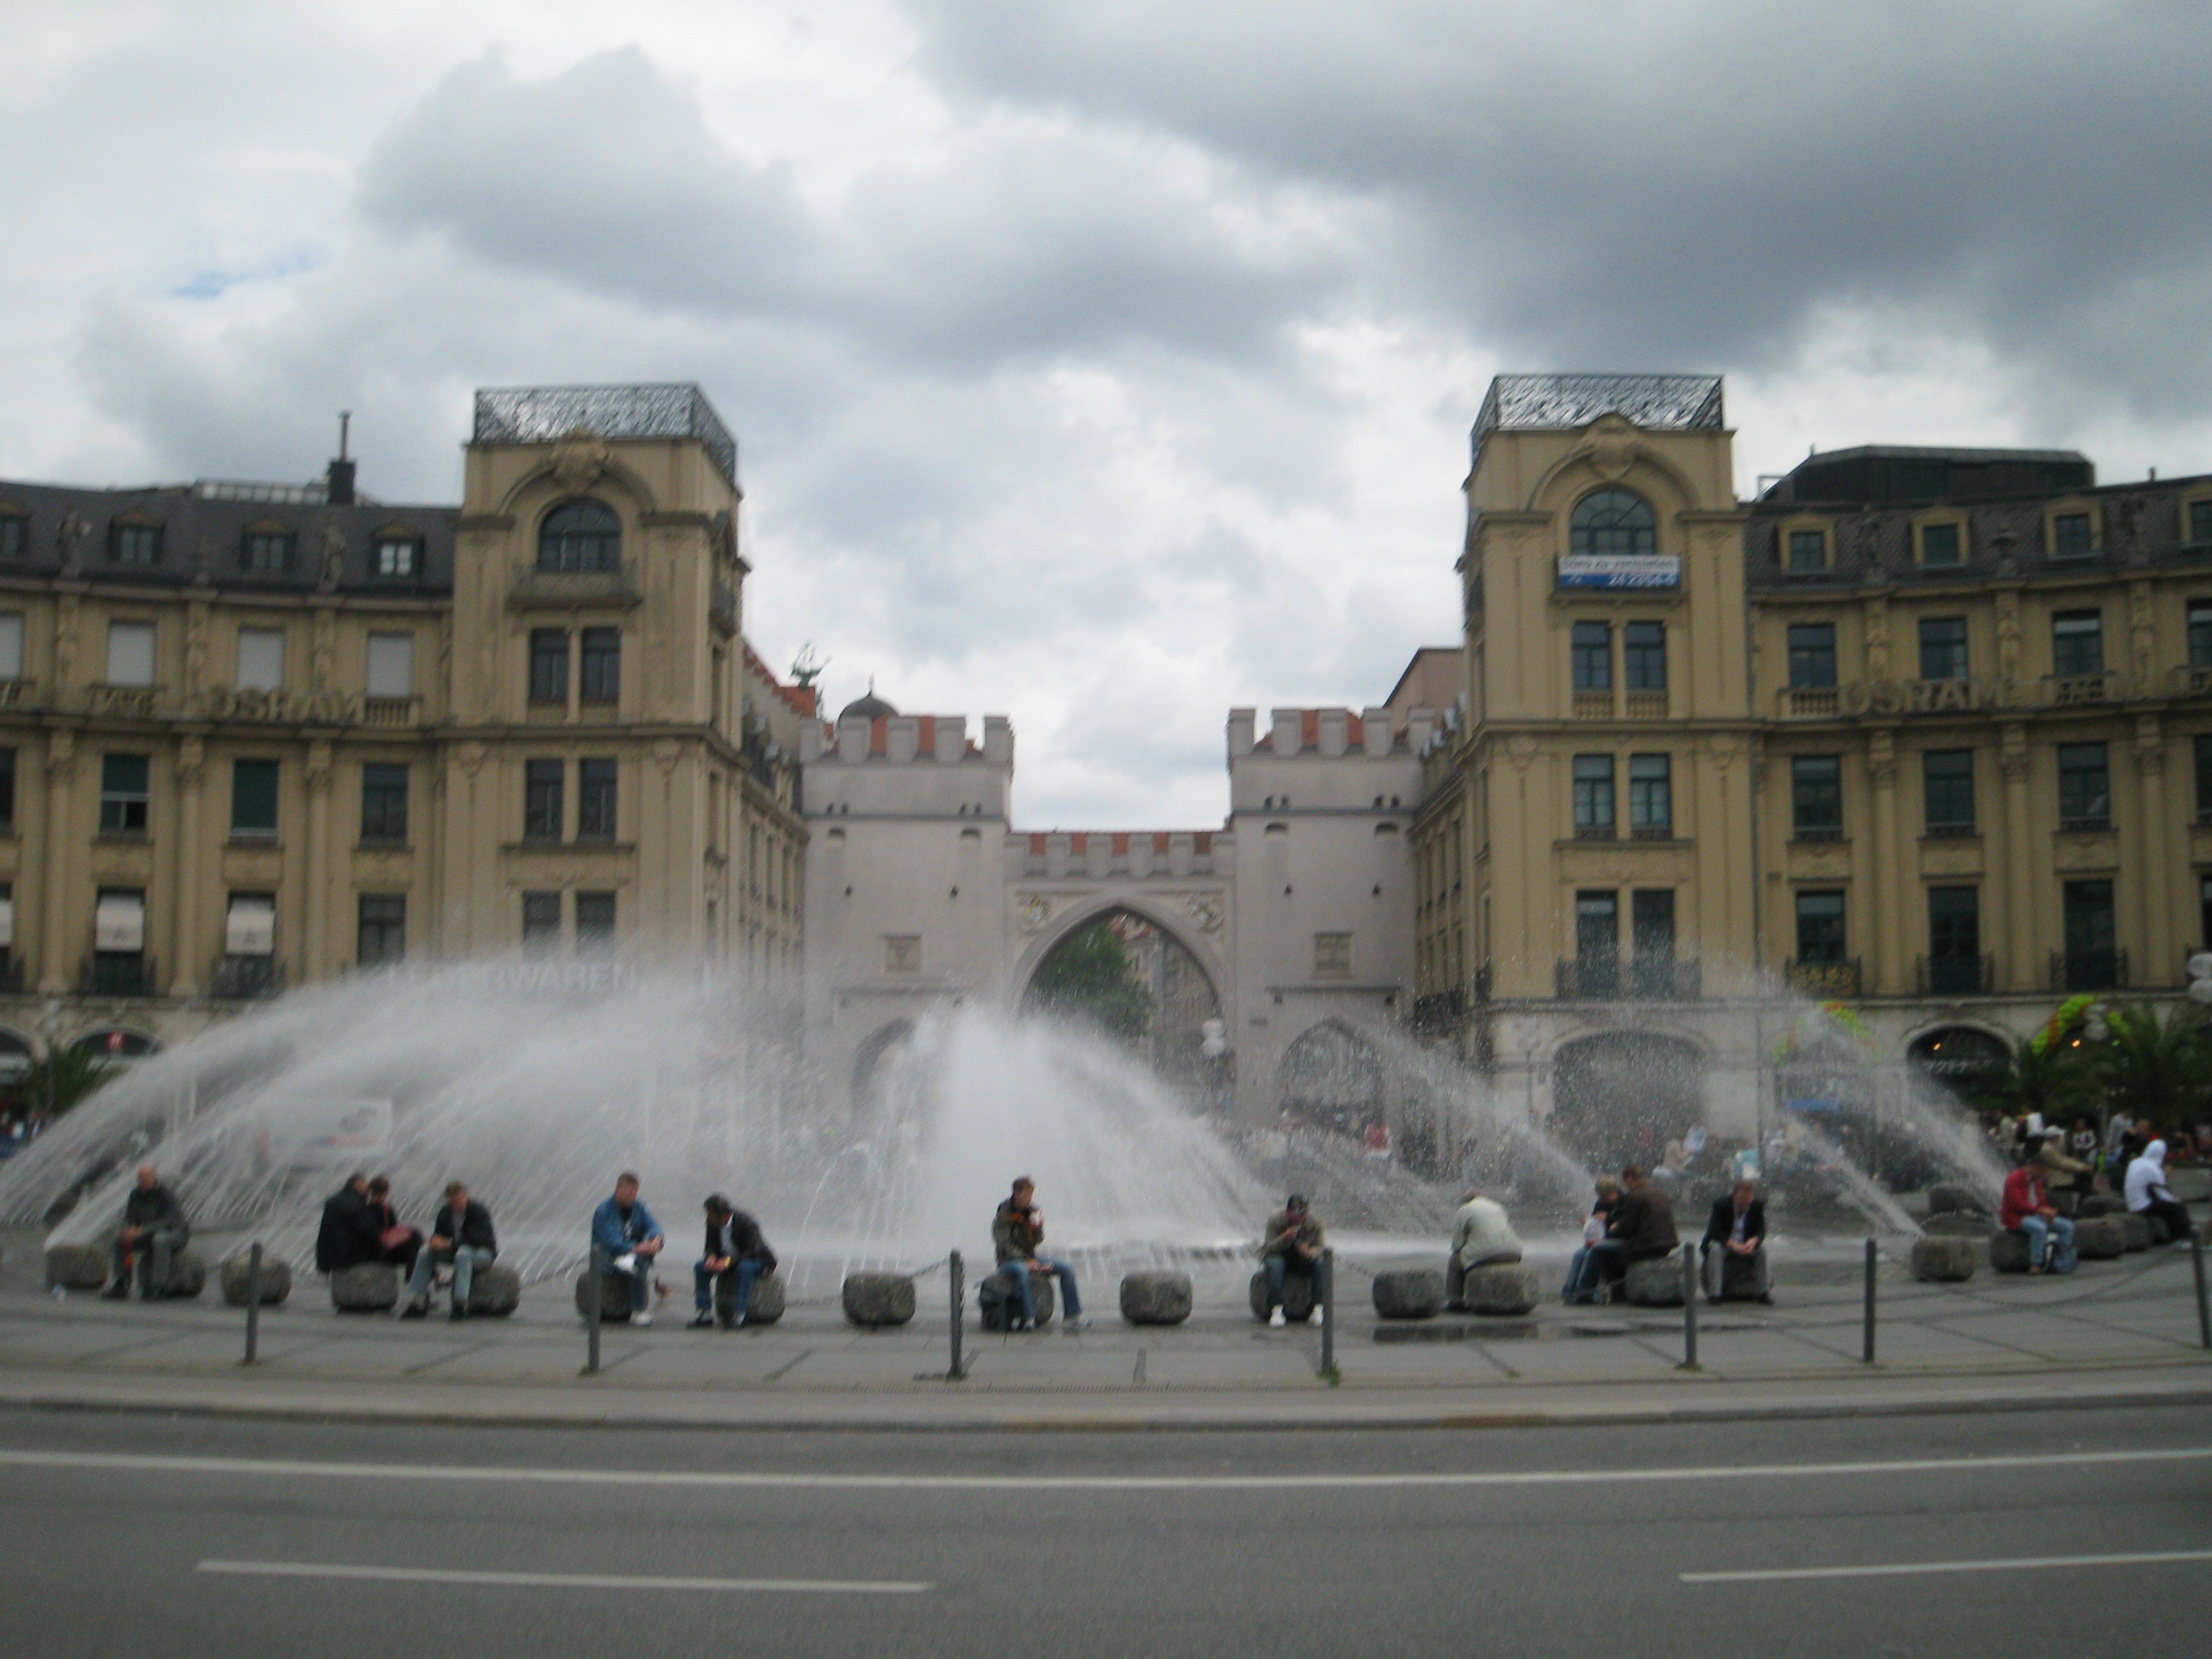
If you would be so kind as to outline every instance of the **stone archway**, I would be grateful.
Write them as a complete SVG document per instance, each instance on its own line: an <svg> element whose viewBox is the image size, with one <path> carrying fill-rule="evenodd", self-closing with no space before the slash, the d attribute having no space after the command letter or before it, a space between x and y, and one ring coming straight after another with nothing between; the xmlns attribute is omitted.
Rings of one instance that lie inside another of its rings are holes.
<svg viewBox="0 0 2212 1659"><path fill-rule="evenodd" d="M1024 1014L1054 1013L1091 1025L1145 1056L1160 1077L1194 1097L1214 1098L1225 1080L1216 1075L1219 1065L1203 1053L1206 1023L1222 1019L1220 998L1212 975L1187 943L1158 919L1127 904L1101 906L1073 921L1040 953L1025 976L1019 1005Z"/></svg>
<svg viewBox="0 0 2212 1659"><path fill-rule="evenodd" d="M880 1103L884 1083L896 1069L898 1060L912 1042L915 1029L912 1021L902 1018L889 1021L872 1033L855 1050L850 1078L850 1105L856 1115Z"/></svg>
<svg viewBox="0 0 2212 1659"><path fill-rule="evenodd" d="M1278 1072L1279 1107L1300 1124L1360 1140L1369 1123L1386 1117L1386 1082L1380 1054L1373 1043L1343 1021L1330 1019L1310 1027L1285 1048Z"/></svg>
<svg viewBox="0 0 2212 1659"><path fill-rule="evenodd" d="M1984 1080L2005 1070L2010 1058L2010 1046L2004 1039L1979 1027L1954 1024L1936 1027L1916 1036L1907 1046L1905 1059L1913 1071L1942 1088L1962 1105Z"/></svg>
<svg viewBox="0 0 2212 1659"><path fill-rule="evenodd" d="M1696 1046L1685 1040L1642 1030L1600 1033L1563 1044L1553 1057L1553 1107L1546 1126L1553 1139L1593 1168L1613 1170L1633 1161L1650 1169L1660 1160L1667 1145L1703 1120L1705 1060Z"/></svg>

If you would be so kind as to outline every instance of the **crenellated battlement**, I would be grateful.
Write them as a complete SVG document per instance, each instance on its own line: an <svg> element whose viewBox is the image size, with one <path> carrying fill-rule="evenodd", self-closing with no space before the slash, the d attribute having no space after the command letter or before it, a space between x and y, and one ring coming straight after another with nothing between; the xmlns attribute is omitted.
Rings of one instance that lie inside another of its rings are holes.
<svg viewBox="0 0 2212 1659"><path fill-rule="evenodd" d="M1231 874L1234 836L1228 831L1088 831L1011 832L1006 836L1007 873L1013 878L1158 879Z"/></svg>
<svg viewBox="0 0 2212 1659"><path fill-rule="evenodd" d="M851 715L833 723L811 720L802 738L802 759L805 763L981 764L1011 767L1013 757L1013 734L1009 719L1002 715L984 716L981 744L967 736L966 715L894 715L870 718Z"/></svg>
<svg viewBox="0 0 2212 1659"><path fill-rule="evenodd" d="M1411 708L1401 721L1389 706L1371 706L1356 711L1346 708L1273 708L1268 726L1261 730L1253 708L1232 708L1228 721L1228 754L1231 765L1249 757L1263 756L1285 760L1303 757L1328 759L1356 758L1385 759L1392 756L1419 755L1444 723L1441 712L1429 708Z"/></svg>

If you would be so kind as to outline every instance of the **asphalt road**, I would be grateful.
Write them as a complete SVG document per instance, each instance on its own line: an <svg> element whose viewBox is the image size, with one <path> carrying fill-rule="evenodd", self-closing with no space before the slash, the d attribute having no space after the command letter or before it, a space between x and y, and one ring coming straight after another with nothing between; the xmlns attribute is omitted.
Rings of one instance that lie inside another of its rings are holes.
<svg viewBox="0 0 2212 1659"><path fill-rule="evenodd" d="M2144 1656L2202 1651L2212 1609L2212 1410L2198 1407L1538 1431L975 1435L422 1429L76 1413L0 1413L0 1655L439 1656L439 1659L779 1655L1269 1656L1346 1655L1679 1656Z"/></svg>

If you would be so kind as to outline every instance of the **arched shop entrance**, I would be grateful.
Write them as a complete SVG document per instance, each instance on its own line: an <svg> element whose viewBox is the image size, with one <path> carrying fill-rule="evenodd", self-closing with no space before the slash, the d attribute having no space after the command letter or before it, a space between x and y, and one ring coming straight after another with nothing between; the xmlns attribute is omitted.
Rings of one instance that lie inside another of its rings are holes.
<svg viewBox="0 0 2212 1659"><path fill-rule="evenodd" d="M1655 1165L1669 1141L1679 1138L1703 1117L1704 1059L1688 1042L1648 1032L1616 1032L1581 1038L1561 1046L1553 1060L1553 1109L1546 1127L1555 1141L1594 1169L1617 1170L1628 1162Z"/></svg>
<svg viewBox="0 0 2212 1659"><path fill-rule="evenodd" d="M1076 927L1041 957L1023 997L1023 1011L1064 1018L1098 1031L1145 1055L1162 1079L1194 1099L1212 1102L1221 1091L1220 1062L1205 1053L1207 1023L1221 1019L1219 1000L1212 981L1194 954L1166 927L1136 910L1117 907Z"/></svg>

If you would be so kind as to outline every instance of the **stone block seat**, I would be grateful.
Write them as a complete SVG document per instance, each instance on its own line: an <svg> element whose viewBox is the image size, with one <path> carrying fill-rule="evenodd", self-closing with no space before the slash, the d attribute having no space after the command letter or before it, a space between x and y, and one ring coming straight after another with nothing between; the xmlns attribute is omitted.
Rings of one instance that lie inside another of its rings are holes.
<svg viewBox="0 0 2212 1659"><path fill-rule="evenodd" d="M1316 1276L1292 1273L1285 1275L1283 1307L1286 1319L1293 1323L1309 1319L1318 1299L1318 1280ZM1265 1322L1268 1316L1268 1290L1265 1269L1253 1274L1249 1286L1249 1304L1255 1318Z"/></svg>
<svg viewBox="0 0 2212 1659"><path fill-rule="evenodd" d="M329 1275L329 1291L333 1308L341 1312L382 1312L391 1310L399 1301L401 1285L398 1266L389 1262L371 1262L337 1270Z"/></svg>
<svg viewBox="0 0 2212 1659"><path fill-rule="evenodd" d="M600 1275L600 1323L628 1323L631 1318L630 1278L605 1273ZM590 1273L589 1267L577 1273L574 1285L574 1305L579 1316L588 1320Z"/></svg>
<svg viewBox="0 0 2212 1659"><path fill-rule="evenodd" d="M913 1320L916 1307L916 1286L910 1275L884 1272L862 1272L848 1274L842 1284L841 1299L843 1315L850 1324L869 1329L902 1326Z"/></svg>
<svg viewBox="0 0 2212 1659"><path fill-rule="evenodd" d="M2075 1244L2078 1255L2084 1261L2116 1260L2126 1250L2126 1229L2119 1217L2106 1214L2076 1222Z"/></svg>
<svg viewBox="0 0 2212 1659"><path fill-rule="evenodd" d="M1194 1286L1189 1275L1178 1270L1136 1270L1123 1276L1119 1291L1119 1306L1123 1319L1131 1324L1159 1326L1179 1324L1189 1318L1194 1308Z"/></svg>
<svg viewBox="0 0 2212 1659"><path fill-rule="evenodd" d="M225 1258L219 1265L218 1278L222 1298L228 1306L242 1307L247 1305L251 1265L248 1253L240 1252ZM279 1305L288 1300L293 1273L288 1261L265 1255L261 1266L259 1298L263 1306Z"/></svg>
<svg viewBox="0 0 2212 1659"><path fill-rule="evenodd" d="M2144 1213L2129 1212L2120 1218L2124 1231L2125 1249L2128 1253L2137 1253L2149 1249L2157 1240L2157 1232L2153 1227L2151 1217Z"/></svg>
<svg viewBox="0 0 2212 1659"><path fill-rule="evenodd" d="M1468 1314L1487 1316L1517 1316L1534 1312L1540 1293L1534 1270L1521 1263L1492 1263L1468 1270L1465 1275L1462 1288L1463 1306Z"/></svg>
<svg viewBox="0 0 2212 1659"><path fill-rule="evenodd" d="M471 1317L507 1317L516 1310L521 1299L522 1282L519 1273L513 1268L497 1261L474 1268L465 1310Z"/></svg>
<svg viewBox="0 0 2212 1659"><path fill-rule="evenodd" d="M1762 1292L1759 1286L1758 1265L1755 1260L1729 1252L1723 1254L1721 1267L1722 1279L1720 1301L1758 1301Z"/></svg>
<svg viewBox="0 0 2212 1659"><path fill-rule="evenodd" d="M2028 1241L2025 1233L2015 1230L1999 1229L1990 1232L1987 1237L1990 1265L1993 1272L2006 1274L2025 1274L2032 1265Z"/></svg>
<svg viewBox="0 0 2212 1659"><path fill-rule="evenodd" d="M1434 1318L1442 1310L1445 1295L1443 1273L1430 1269L1395 1269L1376 1273L1372 1285L1372 1300L1376 1315L1387 1320L1417 1321Z"/></svg>
<svg viewBox="0 0 2212 1659"><path fill-rule="evenodd" d="M1685 1291L1680 1261L1671 1255L1630 1263L1621 1286L1628 1304L1642 1307L1681 1307Z"/></svg>
<svg viewBox="0 0 2212 1659"><path fill-rule="evenodd" d="M1909 1262L1914 1279L1926 1282L1948 1283L1964 1282L1972 1279L1978 1268L1978 1253L1972 1239L1956 1237L1937 1236L1923 1237L1913 1242Z"/></svg>
<svg viewBox="0 0 2212 1659"><path fill-rule="evenodd" d="M1973 1188L1962 1184L1938 1182L1927 1188L1928 1210L1931 1217L1954 1213L1989 1216L1994 1212L1994 1204Z"/></svg>
<svg viewBox="0 0 2212 1659"><path fill-rule="evenodd" d="M45 1253L45 1282L48 1289L98 1291L106 1284L108 1267L107 1245L62 1243L48 1246Z"/></svg>
<svg viewBox="0 0 2212 1659"><path fill-rule="evenodd" d="M786 1310L786 1285L779 1272L772 1271L757 1276L749 1301L746 1316L747 1327L767 1327L779 1322ZM717 1316L726 1322L735 1318L735 1277L723 1275L716 1280L715 1307Z"/></svg>
<svg viewBox="0 0 2212 1659"><path fill-rule="evenodd" d="M2091 1218L2118 1216L2126 1213L2124 1200L2120 1194L2109 1192L2098 1192L2081 1196L2077 1207L2080 1218Z"/></svg>
<svg viewBox="0 0 2212 1659"><path fill-rule="evenodd" d="M1019 1316L1020 1301L1006 1273L994 1271L981 1278L977 1285L976 1297L981 1323L986 1331L1007 1331L1012 1320ZM1037 1328L1042 1329L1050 1323L1056 1313L1056 1279L1050 1274L1031 1274L1031 1284Z"/></svg>

